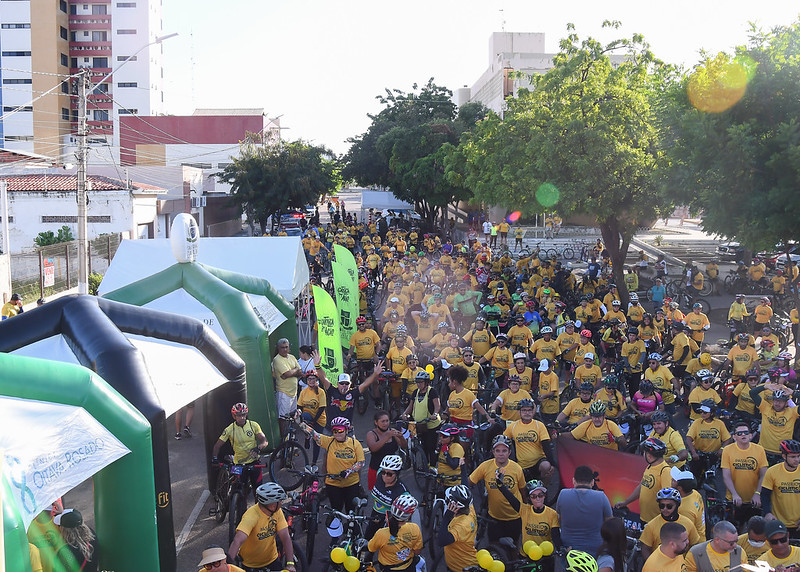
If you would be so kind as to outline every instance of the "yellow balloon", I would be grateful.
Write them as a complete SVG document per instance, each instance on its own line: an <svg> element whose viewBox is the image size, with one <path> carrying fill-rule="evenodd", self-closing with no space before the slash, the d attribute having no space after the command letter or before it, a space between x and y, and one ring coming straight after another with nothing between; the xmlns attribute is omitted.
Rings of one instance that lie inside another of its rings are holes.
<svg viewBox="0 0 800 572"><path fill-rule="evenodd" d="M333 563L342 564L345 560L347 556L345 549L341 547L336 547L331 550L330 558Z"/></svg>
<svg viewBox="0 0 800 572"><path fill-rule="evenodd" d="M361 564L357 557L352 556L348 556L344 561L344 565L345 569L349 572L355 572L359 569Z"/></svg>
<svg viewBox="0 0 800 572"><path fill-rule="evenodd" d="M530 551L533 546L536 546L536 542L531 540L527 540L523 545L523 552L527 555Z"/></svg>
<svg viewBox="0 0 800 572"><path fill-rule="evenodd" d="M554 548L553 544L549 541L544 541L539 545L542 552L543 556L548 556L552 554L554 550Z"/></svg>
<svg viewBox="0 0 800 572"><path fill-rule="evenodd" d="M428 364L425 368L425 371L429 373L433 373L434 369L434 367L432 364Z"/></svg>
<svg viewBox="0 0 800 572"><path fill-rule="evenodd" d="M531 559L532 560L536 561L542 558L543 552L540 546L533 546L528 554L528 555Z"/></svg>
<svg viewBox="0 0 800 572"><path fill-rule="evenodd" d="M484 550L477 554L477 560L479 565L483 568L489 570L493 563L493 559L491 555L488 551ZM483 552L483 554L480 553Z"/></svg>
<svg viewBox="0 0 800 572"><path fill-rule="evenodd" d="M490 572L505 572L505 565L502 561L498 560L494 560L491 565Z"/></svg>

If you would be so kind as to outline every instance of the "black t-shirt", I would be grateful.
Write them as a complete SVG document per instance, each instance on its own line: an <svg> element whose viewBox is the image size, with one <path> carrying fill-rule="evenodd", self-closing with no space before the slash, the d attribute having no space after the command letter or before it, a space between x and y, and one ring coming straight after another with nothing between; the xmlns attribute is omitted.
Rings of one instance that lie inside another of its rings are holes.
<svg viewBox="0 0 800 572"><path fill-rule="evenodd" d="M329 425L334 418L339 417L344 417L352 422L353 418L354 405L356 396L356 389L350 389L346 394L342 394L338 387L331 385L328 390L328 404L326 409L327 421Z"/></svg>
<svg viewBox="0 0 800 572"><path fill-rule="evenodd" d="M384 457L388 455L394 454L398 451L399 447L394 438L387 442L376 452L371 454L370 459L369 468L377 471ZM380 435L377 430L371 430L377 435L380 439Z"/></svg>

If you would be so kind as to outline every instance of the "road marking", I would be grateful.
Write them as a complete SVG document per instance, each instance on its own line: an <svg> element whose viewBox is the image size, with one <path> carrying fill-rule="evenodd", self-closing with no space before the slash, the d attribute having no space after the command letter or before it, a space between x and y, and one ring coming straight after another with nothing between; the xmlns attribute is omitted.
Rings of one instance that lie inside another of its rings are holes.
<svg viewBox="0 0 800 572"><path fill-rule="evenodd" d="M183 545L187 539L195 522L199 516L201 510L206 501L210 497L210 493L207 489L202 492L198 501L189 516L176 542L176 556L181 550Z"/></svg>

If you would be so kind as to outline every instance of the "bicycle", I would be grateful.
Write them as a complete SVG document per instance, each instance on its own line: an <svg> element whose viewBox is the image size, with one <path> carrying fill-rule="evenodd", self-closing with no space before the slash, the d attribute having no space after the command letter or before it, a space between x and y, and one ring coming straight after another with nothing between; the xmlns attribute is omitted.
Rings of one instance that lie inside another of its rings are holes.
<svg viewBox="0 0 800 572"><path fill-rule="evenodd" d="M355 358L350 358L348 365L348 370L353 378L353 387L359 387L360 385L372 371L374 367L374 363L371 359L367 360L359 360ZM355 407L360 415L365 414L368 406L368 398L366 394L359 391L355 397Z"/></svg>
<svg viewBox="0 0 800 572"><path fill-rule="evenodd" d="M290 471L302 477L303 483L303 492L294 491L290 493L291 503L283 508L287 516L287 524L291 527L296 517L301 517L302 530L306 533L306 540L305 551L309 558L313 558L316 536L318 528L319 503L324 495L324 490L322 486L324 479L339 475L321 474L317 466L308 464L302 471ZM289 521L290 515L293 521Z"/></svg>
<svg viewBox="0 0 800 572"><path fill-rule="evenodd" d="M332 543L331 548L343 548L345 553L358 559L360 563L359 570L366 572L375 569L371 562L372 556L367 547L368 541L364 536L367 524L372 517L358 514L359 509L367 504L366 499L357 499L357 507L346 514L329 507L324 507L324 513L331 518L338 519L343 527L343 533L336 542ZM338 572L345 570L343 563L336 563L331 560L332 553L324 558L322 571L326 572L332 568Z"/></svg>
<svg viewBox="0 0 800 572"><path fill-rule="evenodd" d="M420 422L401 420L396 420L396 428L403 432L408 444L408 450L404 452L407 456L403 468L413 467L416 484L423 490L426 483L425 479L418 475L420 471L428 471L430 466L427 456L417 435L416 427L417 423L423 424L432 419L430 417Z"/></svg>
<svg viewBox="0 0 800 572"><path fill-rule="evenodd" d="M270 475L273 481L281 485L287 492L299 487L303 481L303 477L296 474L299 469L309 464L308 454L305 448L296 438L298 430L297 423L294 416L288 415L279 417L286 422L286 434L281 443L271 452L269 463Z"/></svg>
<svg viewBox="0 0 800 572"><path fill-rule="evenodd" d="M444 499L444 491L447 486L445 475L441 475L434 469L427 469L429 470L419 471L421 477L425 479L425 487L423 487L422 501L420 503L421 518L422 526L427 530L431 532L431 537L429 541L431 558L435 558L437 553L436 540L436 536L443 523L446 506Z"/></svg>
<svg viewBox="0 0 800 572"><path fill-rule="evenodd" d="M222 523L228 514L229 526L228 543L232 542L237 527L244 513L247 509L247 498L253 493L248 473L258 468L259 472L266 466L262 464L236 464L229 458L212 466L219 469L216 486L213 493L214 505L208 513L215 517L216 523Z"/></svg>

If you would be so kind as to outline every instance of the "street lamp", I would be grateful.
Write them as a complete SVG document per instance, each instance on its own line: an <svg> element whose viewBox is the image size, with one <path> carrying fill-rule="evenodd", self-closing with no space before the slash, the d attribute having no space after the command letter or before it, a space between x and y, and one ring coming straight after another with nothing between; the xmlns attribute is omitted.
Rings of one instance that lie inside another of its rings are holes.
<svg viewBox="0 0 800 572"><path fill-rule="evenodd" d="M77 181L76 190L78 235L77 239L78 255L78 294L88 294L88 251L87 186L87 158L88 157L86 111L88 94L87 85L89 83L86 70L80 73L78 80L79 91L78 98L78 127L77 138L78 148L76 156L77 160ZM96 83L101 84L111 77L117 71L149 46L161 43L165 40L177 36L178 32L156 37L154 40L144 45L128 57L118 66Z"/></svg>

